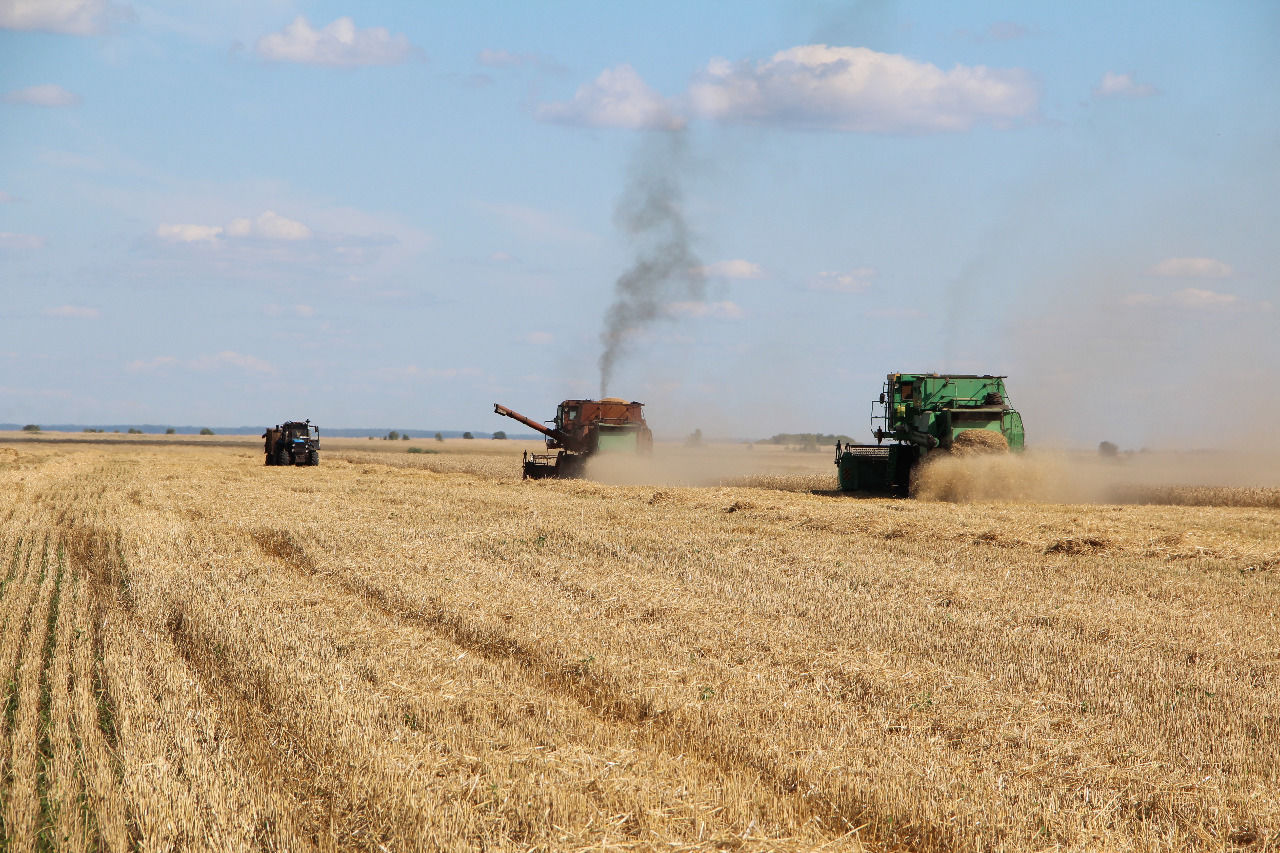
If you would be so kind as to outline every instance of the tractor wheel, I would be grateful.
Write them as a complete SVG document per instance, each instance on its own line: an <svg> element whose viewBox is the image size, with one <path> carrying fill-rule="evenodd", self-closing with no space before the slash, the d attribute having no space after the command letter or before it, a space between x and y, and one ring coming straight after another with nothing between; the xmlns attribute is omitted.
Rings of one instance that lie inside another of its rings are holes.
<svg viewBox="0 0 1280 853"><path fill-rule="evenodd" d="M287 466L293 464L287 447L282 447L278 449L276 456L276 464L282 466Z"/></svg>
<svg viewBox="0 0 1280 853"><path fill-rule="evenodd" d="M318 466L319 462L319 458L318 451L313 449L308 451L306 459L307 459L306 465L310 466Z"/></svg>

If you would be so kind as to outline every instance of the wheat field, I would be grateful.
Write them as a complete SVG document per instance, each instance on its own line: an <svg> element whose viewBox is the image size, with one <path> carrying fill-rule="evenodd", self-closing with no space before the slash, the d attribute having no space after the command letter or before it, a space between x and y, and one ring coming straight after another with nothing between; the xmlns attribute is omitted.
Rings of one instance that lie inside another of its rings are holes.
<svg viewBox="0 0 1280 853"><path fill-rule="evenodd" d="M265 468L252 441L164 446L86 441L0 445L0 821L10 850L978 850L1280 850L1280 503L1270 491L1230 507L1229 490L1157 504L1082 504L976 499L964 502L857 499L832 493L835 466L778 455L750 475L698 487L519 480L518 444L478 443L412 455L388 442L331 444L319 468Z"/></svg>

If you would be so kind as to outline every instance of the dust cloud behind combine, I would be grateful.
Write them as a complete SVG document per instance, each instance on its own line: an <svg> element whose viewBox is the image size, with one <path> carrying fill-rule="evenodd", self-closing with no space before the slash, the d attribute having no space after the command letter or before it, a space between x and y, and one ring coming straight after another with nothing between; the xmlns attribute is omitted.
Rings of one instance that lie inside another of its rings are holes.
<svg viewBox="0 0 1280 853"><path fill-rule="evenodd" d="M1280 507L1280 455L1262 456L1223 451L1139 453L1107 458L1096 454L1030 450L1020 454L988 453L932 457L917 473L913 496L921 499L961 502L990 500L1044 503L1110 504L1166 504Z"/></svg>
<svg viewBox="0 0 1280 853"><path fill-rule="evenodd" d="M1022 453L1001 452L998 448L969 449L958 453L933 455L917 472L911 494L918 500L962 503L992 501L1050 504L1129 504L1280 507L1280 454L1262 455L1222 451L1133 453L1107 458L1094 453L1031 449ZM607 485L750 487L787 491L837 494L838 487L833 455L826 450L805 452L769 445L744 446L713 443L697 447L658 443L651 457L601 453L587 463L586 478Z"/></svg>
<svg viewBox="0 0 1280 853"><path fill-rule="evenodd" d="M633 264L615 281L613 304L607 309L601 334L600 393L604 397L618 361L632 337L666 315L668 303L679 300L704 300L705 281L700 262L692 248L691 232L684 215L681 180L686 164L686 147L683 132L669 132L658 137L633 162L628 182L615 210L615 223L635 247Z"/></svg>

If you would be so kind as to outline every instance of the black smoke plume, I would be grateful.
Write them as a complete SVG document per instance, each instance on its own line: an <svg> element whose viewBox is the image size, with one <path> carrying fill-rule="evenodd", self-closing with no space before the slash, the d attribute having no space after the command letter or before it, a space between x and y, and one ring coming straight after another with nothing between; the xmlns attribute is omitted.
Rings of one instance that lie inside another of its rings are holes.
<svg viewBox="0 0 1280 853"><path fill-rule="evenodd" d="M700 262L691 247L691 234L683 213L682 177L686 167L684 133L661 133L633 162L627 186L615 209L615 223L635 247L635 257L630 267L615 281L615 300L606 313L601 339L604 348L600 357L601 397L605 396L616 365L634 334L665 316L667 303L681 299L702 301L706 286Z"/></svg>

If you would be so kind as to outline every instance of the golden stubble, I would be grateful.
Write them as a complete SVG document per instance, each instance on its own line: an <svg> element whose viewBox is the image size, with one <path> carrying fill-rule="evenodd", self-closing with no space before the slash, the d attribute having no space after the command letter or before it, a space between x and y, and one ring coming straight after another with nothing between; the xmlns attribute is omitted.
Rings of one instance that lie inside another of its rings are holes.
<svg viewBox="0 0 1280 853"><path fill-rule="evenodd" d="M0 566L3 570L0 727L5 834L16 848L419 849L743 848L748 849L1274 849L1280 842L1280 699L1277 692L1280 543L1275 506L1082 505L1031 499L973 502L860 500L801 485L822 472L781 455L748 475L768 479L697 487L518 480L518 454L488 452L412 454L350 448L329 453L319 468L266 469L251 448L86 446L22 448L0 470Z"/></svg>

